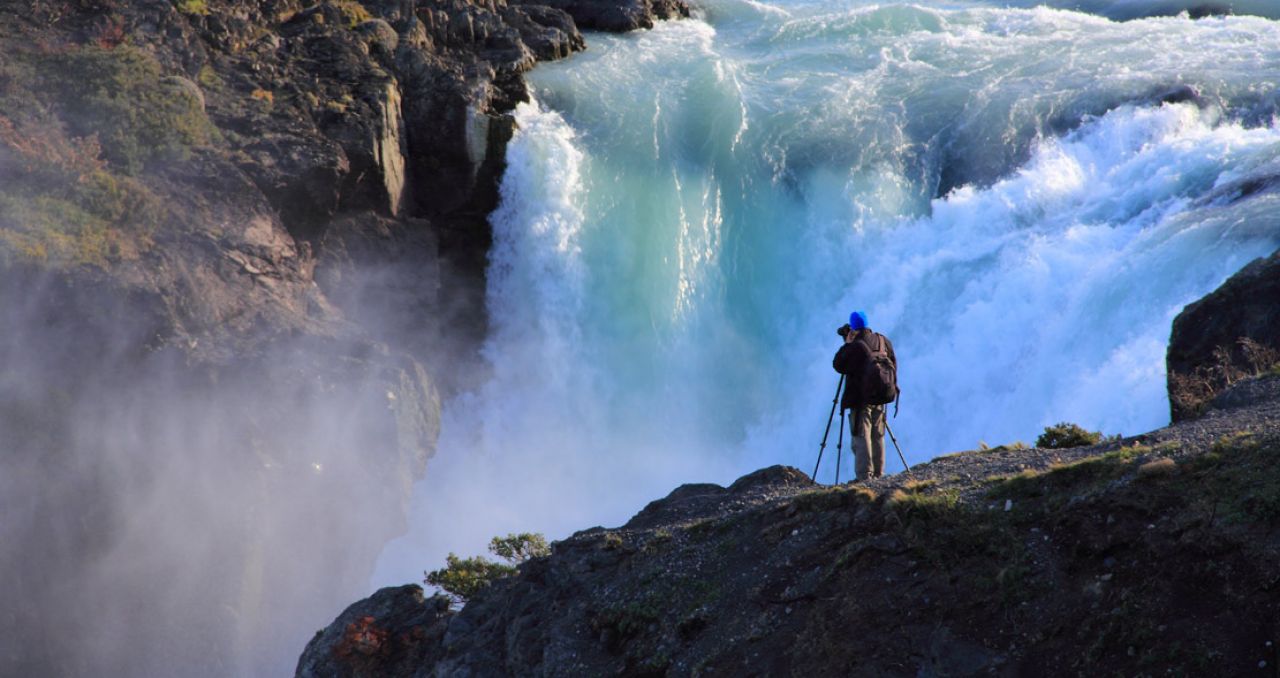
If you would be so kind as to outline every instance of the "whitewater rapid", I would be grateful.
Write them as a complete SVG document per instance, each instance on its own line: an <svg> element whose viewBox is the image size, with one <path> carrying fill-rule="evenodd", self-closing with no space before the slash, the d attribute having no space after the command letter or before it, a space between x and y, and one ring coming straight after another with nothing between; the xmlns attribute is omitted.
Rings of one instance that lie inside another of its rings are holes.
<svg viewBox="0 0 1280 678"><path fill-rule="evenodd" d="M955 2L892 3L710 0L693 19L621 36L592 35L588 52L532 72L533 102L520 105L494 228L487 303L493 330L482 352L494 371L488 384L448 404L438 454L418 490L411 534L386 550L376 580L397 584L441 563L445 552L478 553L493 534L539 530L554 538L596 524L616 524L682 482L719 482L776 462L811 470L838 376L830 368L837 328L857 308L894 341L901 364L902 410L891 423L911 464L948 452L1035 438L1043 426L1067 419L1107 433L1138 433L1168 423L1163 357L1173 316L1252 259L1280 247L1280 150L1280 23L1266 18L1173 16L1117 22L1105 16L1048 8L1010 9ZM1099 2L1092 11L1124 18L1177 3Z"/></svg>

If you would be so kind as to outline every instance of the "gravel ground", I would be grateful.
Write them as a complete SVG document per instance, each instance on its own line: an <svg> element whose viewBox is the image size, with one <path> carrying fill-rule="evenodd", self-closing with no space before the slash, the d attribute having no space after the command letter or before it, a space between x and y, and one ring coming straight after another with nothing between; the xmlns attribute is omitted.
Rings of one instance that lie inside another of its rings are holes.
<svg viewBox="0 0 1280 678"><path fill-rule="evenodd" d="M910 482L932 482L937 489L959 488L962 502L985 501L984 479L1017 474L1025 470L1042 471L1056 464L1068 463L1134 445L1162 448L1159 456L1183 457L1203 453L1224 436L1247 431L1268 436L1280 434L1280 376L1266 376L1240 382L1212 402L1211 409L1199 418L1181 422L1143 434L1092 446L1064 449L1025 448L961 452L941 457L912 468L910 474L898 473L866 482L866 486L878 491L889 491ZM897 455L891 448L887 454Z"/></svg>

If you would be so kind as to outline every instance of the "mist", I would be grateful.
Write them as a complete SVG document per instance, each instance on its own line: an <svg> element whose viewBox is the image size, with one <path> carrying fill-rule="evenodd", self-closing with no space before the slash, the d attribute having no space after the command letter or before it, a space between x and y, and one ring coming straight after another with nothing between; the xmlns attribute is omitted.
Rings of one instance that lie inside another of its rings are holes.
<svg viewBox="0 0 1280 678"><path fill-rule="evenodd" d="M0 652L7 675L227 676L288 675L311 632L325 625L342 605L361 594L381 544L402 530L409 483L421 472L435 435L435 389L420 365L367 342L341 337L262 338L229 360L197 360L191 346L166 346L153 298L131 303L106 280L69 280L51 272L8 270L3 291L4 332L0 341L0 437L6 453L0 460L1 568L11 585Z"/></svg>

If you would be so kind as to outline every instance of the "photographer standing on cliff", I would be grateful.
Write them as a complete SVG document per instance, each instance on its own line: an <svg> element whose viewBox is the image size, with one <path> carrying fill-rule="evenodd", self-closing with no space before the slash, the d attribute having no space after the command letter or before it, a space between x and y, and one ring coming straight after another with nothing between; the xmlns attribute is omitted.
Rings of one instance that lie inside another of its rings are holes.
<svg viewBox="0 0 1280 678"><path fill-rule="evenodd" d="M847 409L851 428L857 481L880 477L884 470L885 405L896 400L898 395L896 358L891 341L867 327L867 316L861 311L855 311L850 315L849 323L836 331L844 338L844 343L833 359L833 369L846 376L846 384L841 404L841 413Z"/></svg>

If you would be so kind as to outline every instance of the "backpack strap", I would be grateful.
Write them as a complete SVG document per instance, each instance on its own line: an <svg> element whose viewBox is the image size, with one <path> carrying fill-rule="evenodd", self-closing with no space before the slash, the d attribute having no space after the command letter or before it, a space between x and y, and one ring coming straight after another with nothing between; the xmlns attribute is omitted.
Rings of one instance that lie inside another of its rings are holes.
<svg viewBox="0 0 1280 678"><path fill-rule="evenodd" d="M900 388L896 388L896 364L895 367L895 385L896 391L894 399L894 418L897 418L900 402ZM876 336L878 340L878 351L884 352L884 346L885 338L882 334L876 333Z"/></svg>

